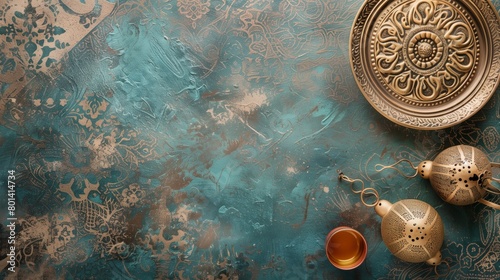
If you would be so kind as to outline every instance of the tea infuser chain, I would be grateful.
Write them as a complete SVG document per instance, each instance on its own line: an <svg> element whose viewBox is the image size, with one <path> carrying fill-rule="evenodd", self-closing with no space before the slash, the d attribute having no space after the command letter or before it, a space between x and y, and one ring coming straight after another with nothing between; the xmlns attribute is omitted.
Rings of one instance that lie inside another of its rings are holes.
<svg viewBox="0 0 500 280"><path fill-rule="evenodd" d="M362 204L368 207L375 207L378 203L380 199L380 197L377 190L373 188L365 188L365 186L364 182L360 179L352 179L344 174L342 171L338 170L338 175L339 173L338 179L341 181L345 181L351 183L351 191L356 194L360 194L360 197ZM371 203L369 203L365 200L365 196L373 196L375 197L375 201ZM357 181L361 184L361 189L359 190L355 189L354 186Z"/></svg>
<svg viewBox="0 0 500 280"><path fill-rule="evenodd" d="M375 165L375 170L378 172L380 172L386 169L392 169L396 170L399 174L407 178L413 178L417 176L418 172L418 167L415 166L410 160L406 159L400 159L400 160L390 165L386 165L378 164ZM415 171L415 173L411 175L408 175L404 173L399 169L395 167L401 163L402 162L407 162Z"/></svg>

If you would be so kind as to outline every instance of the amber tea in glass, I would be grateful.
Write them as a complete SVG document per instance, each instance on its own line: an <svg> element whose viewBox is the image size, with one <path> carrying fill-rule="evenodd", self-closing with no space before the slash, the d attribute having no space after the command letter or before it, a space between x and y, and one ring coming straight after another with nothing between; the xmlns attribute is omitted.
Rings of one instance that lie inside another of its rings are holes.
<svg viewBox="0 0 500 280"><path fill-rule="evenodd" d="M325 246L327 256L330 262L337 268L347 270L356 268L363 262L366 257L367 249L366 241L362 234L355 230L349 227L338 227L331 231L327 236Z"/></svg>

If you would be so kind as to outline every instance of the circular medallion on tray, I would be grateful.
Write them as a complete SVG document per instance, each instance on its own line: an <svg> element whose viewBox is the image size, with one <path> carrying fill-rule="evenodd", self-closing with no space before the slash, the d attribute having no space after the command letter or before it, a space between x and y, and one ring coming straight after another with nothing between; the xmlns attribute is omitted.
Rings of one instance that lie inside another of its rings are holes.
<svg viewBox="0 0 500 280"><path fill-rule="evenodd" d="M435 1L417 0L367 0L360 9L352 27L350 42L351 65L357 84L366 98L374 108L391 121L410 128L427 130L446 128L462 122L480 110L495 92L500 78L500 20L497 12L488 0L439 0Z"/></svg>

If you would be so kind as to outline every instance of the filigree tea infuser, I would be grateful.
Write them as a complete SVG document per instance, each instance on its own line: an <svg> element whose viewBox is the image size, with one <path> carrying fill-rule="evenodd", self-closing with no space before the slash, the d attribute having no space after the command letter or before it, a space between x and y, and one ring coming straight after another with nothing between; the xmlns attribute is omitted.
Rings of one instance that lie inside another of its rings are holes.
<svg viewBox="0 0 500 280"><path fill-rule="evenodd" d="M439 153L433 161L428 160L422 161L416 168L413 163L406 159L402 159L392 165L386 166L379 164L376 165L377 171L381 171L388 168L396 169L399 173L408 178L412 178L418 175L425 179L429 179L431 185L440 198L451 204L458 205L468 205L479 202L496 209L500 209L500 205L483 198L489 193L499 194L499 190L492 185L493 181L500 182L500 180L492 177L492 167L500 168L500 164L489 161L487 155L480 150L474 147L466 145L457 145L446 149ZM394 166L402 162L407 162L416 172L411 175L406 175Z"/></svg>
<svg viewBox="0 0 500 280"><path fill-rule="evenodd" d="M415 199L407 199L401 200L393 204L386 200L381 200L377 191L373 188L365 188L363 180L350 178L339 171L339 180L351 183L351 191L360 195L361 202L368 207L374 207L377 214L382 217L381 228L382 239L385 244L391 253L403 261L414 263L426 262L427 264L434 265L436 274L438 274L437 267L443 263L449 268L447 262L443 260L440 250L444 239L444 226L441 217L432 206L422 201ZM373 196L376 200L372 202L366 202L367 196ZM360 189L355 189L355 182L361 185Z"/></svg>

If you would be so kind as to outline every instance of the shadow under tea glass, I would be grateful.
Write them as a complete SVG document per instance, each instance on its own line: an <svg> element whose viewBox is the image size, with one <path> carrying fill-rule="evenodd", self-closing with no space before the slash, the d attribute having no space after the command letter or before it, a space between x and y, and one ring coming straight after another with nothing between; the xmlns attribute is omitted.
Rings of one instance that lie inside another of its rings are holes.
<svg viewBox="0 0 500 280"><path fill-rule="evenodd" d="M342 226L334 229L327 235L325 245L326 254L330 262L336 267L340 269L347 270L353 269L361 265L366 258L367 250L367 244L365 239L361 233L354 229L346 226Z"/></svg>

